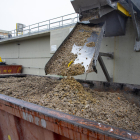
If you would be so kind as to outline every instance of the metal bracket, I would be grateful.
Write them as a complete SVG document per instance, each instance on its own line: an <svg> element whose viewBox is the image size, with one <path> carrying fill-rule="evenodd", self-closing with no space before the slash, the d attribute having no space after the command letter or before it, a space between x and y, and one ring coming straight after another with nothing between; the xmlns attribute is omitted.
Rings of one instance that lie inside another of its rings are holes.
<svg viewBox="0 0 140 140"><path fill-rule="evenodd" d="M106 53L100 52L99 55L102 56L111 57L109 58L114 59L114 53Z"/></svg>
<svg viewBox="0 0 140 140"><path fill-rule="evenodd" d="M98 60L103 71L108 82L113 82L113 78L111 78L108 72L103 60L101 56L106 56L111 58L112 60L114 58L114 54L112 53L101 53L100 51L98 58Z"/></svg>

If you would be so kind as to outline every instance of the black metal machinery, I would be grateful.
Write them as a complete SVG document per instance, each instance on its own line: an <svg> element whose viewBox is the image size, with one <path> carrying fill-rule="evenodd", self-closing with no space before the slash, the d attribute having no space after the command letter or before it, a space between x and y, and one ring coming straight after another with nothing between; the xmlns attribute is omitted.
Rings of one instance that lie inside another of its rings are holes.
<svg viewBox="0 0 140 140"><path fill-rule="evenodd" d="M132 17L135 30L137 34L136 43L134 47L135 52L136 51L140 51L140 19L139 21L140 13L140 1L138 0L71 0L71 2L75 10L75 12L80 14L80 17L83 16L83 13L89 10L94 9L99 9L99 18L91 20L90 20L86 23L92 23L96 24L98 23L105 22L106 23L105 30L105 37L107 37L125 35L125 31L126 23L128 17Z"/></svg>

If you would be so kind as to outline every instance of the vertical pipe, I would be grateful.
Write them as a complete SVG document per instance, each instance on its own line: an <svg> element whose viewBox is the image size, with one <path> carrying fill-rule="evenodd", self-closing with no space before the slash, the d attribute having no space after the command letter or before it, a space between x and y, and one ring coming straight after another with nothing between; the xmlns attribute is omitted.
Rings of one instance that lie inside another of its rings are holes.
<svg viewBox="0 0 140 140"><path fill-rule="evenodd" d="M10 38L10 32L8 30L8 36L6 37Z"/></svg>
<svg viewBox="0 0 140 140"><path fill-rule="evenodd" d="M3 38L4 40L4 32L2 32Z"/></svg>
<svg viewBox="0 0 140 140"><path fill-rule="evenodd" d="M62 28L63 26L63 15L62 17Z"/></svg>
<svg viewBox="0 0 140 140"><path fill-rule="evenodd" d="M30 24L29 26L29 35L30 33Z"/></svg>
<svg viewBox="0 0 140 140"><path fill-rule="evenodd" d="M16 24L16 36L18 36L18 32L17 27L18 29L17 24L16 22Z"/></svg>
<svg viewBox="0 0 140 140"><path fill-rule="evenodd" d="M49 31L50 29L50 19L49 21Z"/></svg>

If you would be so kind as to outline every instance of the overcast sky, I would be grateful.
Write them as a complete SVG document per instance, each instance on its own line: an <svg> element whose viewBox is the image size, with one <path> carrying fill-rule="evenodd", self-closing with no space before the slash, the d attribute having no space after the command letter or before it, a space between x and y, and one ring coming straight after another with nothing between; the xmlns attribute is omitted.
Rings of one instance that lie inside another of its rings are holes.
<svg viewBox="0 0 140 140"><path fill-rule="evenodd" d="M16 28L16 23L22 23L26 25L26 26L32 24L50 19L65 15L75 12L71 4L70 0L0 0L0 29L3 30L8 30L8 31L12 30Z"/></svg>

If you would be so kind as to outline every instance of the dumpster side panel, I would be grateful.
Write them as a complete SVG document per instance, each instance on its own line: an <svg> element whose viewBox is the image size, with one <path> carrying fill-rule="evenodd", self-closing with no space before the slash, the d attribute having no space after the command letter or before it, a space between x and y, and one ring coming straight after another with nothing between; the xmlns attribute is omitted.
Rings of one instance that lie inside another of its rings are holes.
<svg viewBox="0 0 140 140"><path fill-rule="evenodd" d="M67 138L63 136L62 136L43 128L31 123L24 120L18 117L12 115L4 111L0 110L0 140L8 140L9 137L11 140L71 140Z"/></svg>
<svg viewBox="0 0 140 140"><path fill-rule="evenodd" d="M5 113L0 113L1 118L2 118L0 122L0 127L2 131L3 139L1 140L7 140L7 136L10 132L11 137L13 136L15 140L17 139L21 140L24 136L24 140L35 139L41 138L41 140L46 140L46 138L50 137L49 140L66 140L72 139L75 140L113 140L122 139L126 140L129 139L136 140L140 140L140 134L114 127L89 120L71 115L61 112L57 111L30 103L17 99L4 95L0 94L0 110L4 112L6 112L8 117L6 117ZM5 125L3 125L7 122L5 121L9 122Z"/></svg>
<svg viewBox="0 0 140 140"><path fill-rule="evenodd" d="M2 134L2 138L0 138L0 140L7 140L8 139L8 135L11 139L12 140L18 140L19 139L18 136L15 124L14 116L4 111L0 110L0 128L2 132L3 136Z"/></svg>
<svg viewBox="0 0 140 140"><path fill-rule="evenodd" d="M43 128L32 123L30 123L24 120L17 117L15 117L15 120L19 136L19 140L33 140L31 139L40 140L69 140L69 139L59 135L53 132Z"/></svg>

